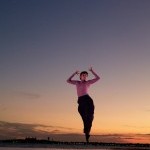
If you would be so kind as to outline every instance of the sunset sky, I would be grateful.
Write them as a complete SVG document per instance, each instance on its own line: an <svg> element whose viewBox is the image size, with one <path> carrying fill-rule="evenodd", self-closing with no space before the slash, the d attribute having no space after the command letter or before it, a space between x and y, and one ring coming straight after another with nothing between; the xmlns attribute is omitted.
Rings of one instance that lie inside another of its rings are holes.
<svg viewBox="0 0 150 150"><path fill-rule="evenodd" d="M82 134L83 127L81 118L77 110L77 96L75 86L68 84L66 81L71 74L77 70L88 70L92 66L95 71L101 78L98 82L92 85L89 92L94 101L95 107L95 116L92 129L91 134L99 136L99 138L108 141L115 140L114 136L121 138L125 141L130 142L148 142L150 138L150 66L150 1L148 0L0 0L0 132L0 139L7 138L13 134L14 137L20 137L24 135L34 134L42 137L44 133L56 135L57 134ZM94 78L89 71L89 79ZM73 78L78 80L78 77Z"/></svg>

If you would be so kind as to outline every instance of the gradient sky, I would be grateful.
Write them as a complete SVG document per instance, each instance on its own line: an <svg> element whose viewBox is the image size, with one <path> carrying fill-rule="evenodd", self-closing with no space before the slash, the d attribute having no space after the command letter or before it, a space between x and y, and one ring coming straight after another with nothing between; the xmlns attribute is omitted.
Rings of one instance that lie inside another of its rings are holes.
<svg viewBox="0 0 150 150"><path fill-rule="evenodd" d="M56 127L55 133L82 133L82 121L77 110L77 98L75 86L66 83L66 79L75 71L87 70L91 66L100 75L101 80L90 87L90 94L94 101L95 105L95 118L93 123L92 134L141 134L148 135L150 132L150 97L149 93L150 81L150 28L150 0L53 0L0 0L0 81L0 121L5 122L31 124L39 124L44 125L38 130L53 131L53 129L48 129L44 126L49 126ZM89 78L94 78L90 73Z"/></svg>

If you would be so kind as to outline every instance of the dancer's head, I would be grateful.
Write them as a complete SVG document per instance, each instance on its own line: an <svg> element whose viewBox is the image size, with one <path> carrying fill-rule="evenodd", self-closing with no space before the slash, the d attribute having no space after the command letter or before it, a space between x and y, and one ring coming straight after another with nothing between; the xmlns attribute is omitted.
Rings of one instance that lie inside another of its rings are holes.
<svg viewBox="0 0 150 150"><path fill-rule="evenodd" d="M80 80L82 81L86 81L86 79L88 76L88 72L86 71L82 71L80 74Z"/></svg>

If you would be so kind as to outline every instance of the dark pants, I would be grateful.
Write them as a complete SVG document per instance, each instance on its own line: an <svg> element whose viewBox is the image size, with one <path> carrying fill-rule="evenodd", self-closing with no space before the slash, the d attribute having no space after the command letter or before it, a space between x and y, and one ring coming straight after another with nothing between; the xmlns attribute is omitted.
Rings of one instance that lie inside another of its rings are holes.
<svg viewBox="0 0 150 150"><path fill-rule="evenodd" d="M92 126L92 122L94 118L94 106L92 98L88 95L83 95L85 96L82 96L78 98L78 102L79 106L78 107L78 111L80 114L82 118L84 126L84 133L89 134Z"/></svg>

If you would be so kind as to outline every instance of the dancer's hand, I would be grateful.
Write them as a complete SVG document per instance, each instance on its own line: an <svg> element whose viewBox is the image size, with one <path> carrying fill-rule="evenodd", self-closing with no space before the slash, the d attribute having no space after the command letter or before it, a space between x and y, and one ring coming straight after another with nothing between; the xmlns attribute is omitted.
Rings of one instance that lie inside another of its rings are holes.
<svg viewBox="0 0 150 150"><path fill-rule="evenodd" d="M90 66L89 71L93 72L93 68L91 67Z"/></svg>
<svg viewBox="0 0 150 150"><path fill-rule="evenodd" d="M77 74L78 75L81 73L77 70L74 74L75 76Z"/></svg>

